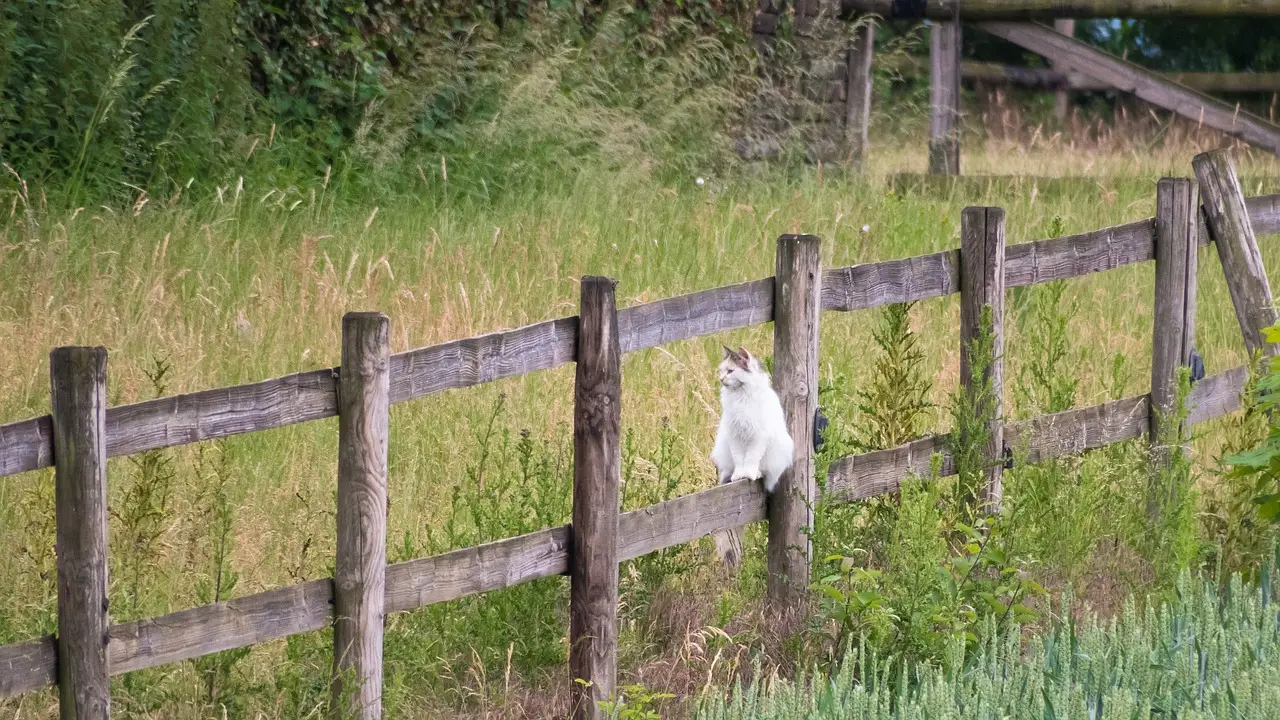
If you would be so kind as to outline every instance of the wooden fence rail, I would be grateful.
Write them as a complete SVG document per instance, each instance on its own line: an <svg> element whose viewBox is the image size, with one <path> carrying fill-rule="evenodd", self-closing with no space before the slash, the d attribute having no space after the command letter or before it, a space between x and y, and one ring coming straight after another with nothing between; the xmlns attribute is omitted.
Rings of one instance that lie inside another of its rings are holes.
<svg viewBox="0 0 1280 720"><path fill-rule="evenodd" d="M244 385L194 392L107 409L107 457L115 457L337 416L337 367L304 372ZM391 403L395 403L566 365L574 360L578 318L567 317L391 355ZM773 277L632 306L617 312L622 353L765 323L773 319ZM1099 272L1154 259L1154 217L1086 233L1013 245L1006 248L1006 287L1016 287ZM889 304L940 297L959 292L959 249L927 255L831 269L823 272L821 304L822 311L865 310ZM52 466L53 453L51 417L46 416L0 425L0 477ZM1259 235L1280 233L1280 193L1245 200L1253 230ZM1203 226L1198 241L1202 247L1211 241Z"/></svg>
<svg viewBox="0 0 1280 720"><path fill-rule="evenodd" d="M1182 327L1174 343L1157 334L1152 394L1008 424L1000 418L1000 363L968 390L991 389L984 406L995 437L984 451L993 457L1014 450L1015 462L1037 462L1142 436L1161 418L1151 408L1168 404L1168 375L1189 362L1194 246L1214 240L1220 251L1246 260L1223 263L1244 330L1256 332L1263 315L1243 312L1247 304L1271 304L1254 232L1280 232L1280 195L1244 200L1230 159L1217 152L1196 160L1207 208L1200 212L1188 181L1161 182L1158 219L1005 248L1002 210L972 207L964 212L961 250L821 272L816 236L785 236L778 241L777 277L616 310L611 279L584 278L580 315L390 356L386 317L365 313L344 318L343 367L105 410L105 350L62 348L52 354L53 416L0 426L0 467L7 475L57 462L60 635L0 647L0 697L59 684L64 718L109 716L106 677L335 626L334 688L335 712L374 718L380 716L382 619L385 615L557 575L571 575L570 665L576 718L596 718L615 685L618 562L769 518L769 597L779 610L801 601L810 564L806 533L816 496L810 447L818 381L818 319L822 310L847 311L962 292L962 348L981 333L980 318L991 317L993 337L999 338L1004 288L1076 276L1156 259L1158 317ZM338 552L336 576L143 620L109 626L106 605L105 463L108 456L187 443L339 415ZM385 565L386 458L389 403L557 366L576 360L573 524L393 565ZM772 497L753 481L736 482L618 515L620 360L622 352L774 320L776 381L797 449L795 464ZM900 447L841 459L829 468L825 502L852 502L895 490L908 475L929 473L930 457L940 454L943 474L956 472L946 436L933 436ZM1189 424L1235 411L1248 370L1239 368L1200 381L1191 391ZM999 468L986 475L986 500L994 507L1001 501Z"/></svg>

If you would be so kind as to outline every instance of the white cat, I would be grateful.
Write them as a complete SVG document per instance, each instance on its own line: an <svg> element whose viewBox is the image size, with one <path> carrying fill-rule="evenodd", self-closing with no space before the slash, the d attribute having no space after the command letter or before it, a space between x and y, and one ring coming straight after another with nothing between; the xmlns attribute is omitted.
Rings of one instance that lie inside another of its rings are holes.
<svg viewBox="0 0 1280 720"><path fill-rule="evenodd" d="M719 367L719 376L722 414L711 458L718 471L721 484L744 479L762 478L765 492L773 493L781 476L792 464L794 448L779 399L771 385L770 378L757 360L741 347L737 352L724 346L724 358Z"/></svg>

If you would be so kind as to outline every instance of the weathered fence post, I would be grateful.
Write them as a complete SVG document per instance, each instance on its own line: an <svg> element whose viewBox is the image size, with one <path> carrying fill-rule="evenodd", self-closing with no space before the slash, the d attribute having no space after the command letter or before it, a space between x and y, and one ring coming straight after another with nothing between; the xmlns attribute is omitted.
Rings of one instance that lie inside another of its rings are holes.
<svg viewBox="0 0 1280 720"><path fill-rule="evenodd" d="M1165 424L1176 412L1177 390L1176 380L1178 369L1191 364L1194 341L1197 265L1198 202L1195 184L1189 179L1164 178L1158 182L1155 233L1155 290L1149 439L1155 468L1169 467L1174 449L1166 444L1173 436L1182 441L1184 430L1168 428ZM1148 494L1148 516L1154 520L1160 513L1162 495L1167 489L1153 486ZM1152 482L1158 481L1159 473L1153 471Z"/></svg>
<svg viewBox="0 0 1280 720"><path fill-rule="evenodd" d="M777 610L796 610L808 587L811 548L808 531L812 526L812 510L815 493L813 439L815 415L817 410L819 320L821 281L820 238L809 235L783 235L778 239L774 293L774 353L773 384L780 398L789 431L794 442L794 457L790 471L784 474L768 501L768 596Z"/></svg>
<svg viewBox="0 0 1280 720"><path fill-rule="evenodd" d="M1070 109L1071 97L1071 91L1068 85L1058 89L1055 95L1054 116L1060 120L1068 117ZM1076 19L1054 19L1054 29L1068 37L1074 37ZM1072 74L1072 67L1059 63L1054 63L1052 68L1068 75Z"/></svg>
<svg viewBox="0 0 1280 720"><path fill-rule="evenodd" d="M108 623L106 443L105 432L107 351L102 347L60 347L51 352L50 365L54 457L58 606L58 673L61 717L65 720L94 720L110 717L110 702L107 661Z"/></svg>
<svg viewBox="0 0 1280 720"><path fill-rule="evenodd" d="M571 578L569 655L572 716L578 720L602 718L597 702L614 696L616 683L618 576L617 534L619 518L620 451L620 347L614 281L603 277L584 277L581 286L574 401L574 468L570 563Z"/></svg>
<svg viewBox="0 0 1280 720"><path fill-rule="evenodd" d="M862 169L865 160L869 142L870 113L873 75L872 71L875 22L869 19L862 19L855 31L854 42L848 52L846 106L846 142L849 148L850 160L855 169Z"/></svg>
<svg viewBox="0 0 1280 720"><path fill-rule="evenodd" d="M1004 261L1005 251L1004 210L993 207L968 207L962 211L960 284L961 292L961 324L960 381L980 414L988 419L989 434L984 456L988 464L985 474L985 482L979 498L981 509L988 513L998 512L1002 500L1003 454L1003 371ZM982 337L984 308L990 308L990 353L984 375L974 381L972 368L974 361L973 352Z"/></svg>
<svg viewBox="0 0 1280 720"><path fill-rule="evenodd" d="M380 313L349 313L343 317L342 363L338 383L339 433L337 515L337 549L334 584L334 712L337 716L373 720L381 717L386 544L390 379L389 370L389 319Z"/></svg>
<svg viewBox="0 0 1280 720"><path fill-rule="evenodd" d="M1275 354L1275 346L1264 342L1263 330L1277 323L1277 313L1238 177L1229 151L1222 149L1197 155L1193 160L1207 225L1217 250L1237 317L1248 352L1261 351L1266 357Z"/></svg>
<svg viewBox="0 0 1280 720"><path fill-rule="evenodd" d="M931 43L930 66L931 71L929 159L928 168L930 174L951 175L960 175L960 140L959 133L961 62L961 32L960 23L955 21L933 21L931 25Z"/></svg>

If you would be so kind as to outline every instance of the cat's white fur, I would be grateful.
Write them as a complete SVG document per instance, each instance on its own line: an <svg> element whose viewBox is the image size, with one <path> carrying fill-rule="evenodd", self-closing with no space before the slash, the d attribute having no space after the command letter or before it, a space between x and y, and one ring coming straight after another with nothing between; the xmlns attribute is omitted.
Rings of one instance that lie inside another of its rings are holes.
<svg viewBox="0 0 1280 720"><path fill-rule="evenodd" d="M736 352L726 347L719 371L722 414L711 458L718 471L721 484L743 479L762 479L766 492L773 492L782 474L791 466L794 448L779 399L772 387L770 378L757 359L741 348Z"/></svg>

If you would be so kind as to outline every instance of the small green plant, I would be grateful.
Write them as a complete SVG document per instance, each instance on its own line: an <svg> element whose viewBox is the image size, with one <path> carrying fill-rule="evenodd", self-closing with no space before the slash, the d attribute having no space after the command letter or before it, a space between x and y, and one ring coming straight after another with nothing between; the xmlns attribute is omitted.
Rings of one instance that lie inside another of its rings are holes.
<svg viewBox="0 0 1280 720"><path fill-rule="evenodd" d="M157 556L162 552L161 541L170 517L170 501L176 476L175 462L170 453L162 450L151 450L129 457L136 472L136 478L121 501L109 510L120 526L120 546L111 556L119 563L129 617L140 617L146 570L157 565ZM155 397L163 397L168 389L168 379L172 371L172 365L167 359L153 358L152 367L146 372Z"/></svg>
<svg viewBox="0 0 1280 720"><path fill-rule="evenodd" d="M872 367L870 380L856 391L861 422L856 443L862 452L895 447L919 437L931 406L927 399L933 384L924 374L924 355L918 345L918 340L910 325L910 314L915 303L887 305L872 336L878 352Z"/></svg>
<svg viewBox="0 0 1280 720"><path fill-rule="evenodd" d="M662 717L657 707L665 700L674 699L675 695L668 693L652 691L640 684L631 684L620 689L616 699L599 702L599 708L609 720L658 720Z"/></svg>
<svg viewBox="0 0 1280 720"><path fill-rule="evenodd" d="M224 601L232 598L239 576L232 567L230 557L234 544L235 507L230 488L231 474L225 450L216 445L209 449L202 445L198 449L196 481L209 488L202 512L209 555L206 567L195 584L196 599L202 605ZM235 703L235 694L230 691L234 666L250 654L252 648L247 647L221 652L195 659L194 665L204 684L204 699L210 708Z"/></svg>
<svg viewBox="0 0 1280 720"><path fill-rule="evenodd" d="M956 468L958 499L968 524L973 524L983 512L986 471L994 463L1003 462L1003 458L991 458L987 456L987 445L991 436L989 421L992 411L1001 400L995 394L990 370L995 360L991 308L988 304L982 308L979 320L979 334L970 344L968 388L961 387L952 397L950 405L952 423L949 444Z"/></svg>

